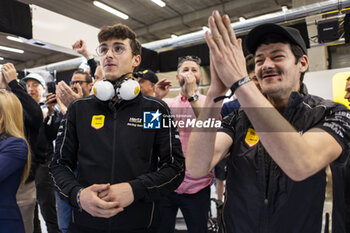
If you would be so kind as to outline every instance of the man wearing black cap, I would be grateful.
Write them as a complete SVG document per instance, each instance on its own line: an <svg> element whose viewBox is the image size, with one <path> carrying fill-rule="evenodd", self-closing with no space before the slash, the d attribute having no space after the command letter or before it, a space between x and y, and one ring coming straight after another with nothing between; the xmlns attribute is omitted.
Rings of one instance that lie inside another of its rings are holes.
<svg viewBox="0 0 350 233"><path fill-rule="evenodd" d="M158 81L158 77L157 76L152 70L147 69L143 71L140 71L136 74L138 74L138 81L139 83L141 88L141 92L150 96L154 96L155 86Z"/></svg>
<svg viewBox="0 0 350 233"><path fill-rule="evenodd" d="M217 97L224 95L229 88L235 93L241 105L241 109L235 111L223 119L221 128L203 132L199 129L192 131L186 157L186 167L192 176L199 177L207 173L222 159L228 155L228 174L226 186L227 193L223 216L223 224L224 232L257 232L280 233L321 232L322 222L322 213L325 195L326 176L324 169L328 164L343 165L349 152L350 130L350 112L345 106L308 94L305 86L302 82L303 74L308 67L307 49L298 31L294 29L271 24L263 24L253 29L247 36L247 46L251 53L255 55L255 70L263 95L247 76L241 38L237 39L227 15L222 16L215 10L209 20L211 34L206 33L206 40L210 50L211 68L211 83L203 109L198 119L219 118L221 101L213 102Z"/></svg>

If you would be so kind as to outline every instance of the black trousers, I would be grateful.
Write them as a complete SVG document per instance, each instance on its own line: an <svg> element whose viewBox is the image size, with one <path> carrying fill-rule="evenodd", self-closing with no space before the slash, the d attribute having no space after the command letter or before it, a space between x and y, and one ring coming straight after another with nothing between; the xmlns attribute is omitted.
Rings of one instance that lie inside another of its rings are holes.
<svg viewBox="0 0 350 233"><path fill-rule="evenodd" d="M190 233L208 233L208 216L210 205L210 186L205 187L205 188L194 194L180 194L173 192L163 197L160 203L160 212L161 216L160 223L158 227L158 233L173 233L175 228L176 222L176 216L179 208L180 209L184 217L188 231Z"/></svg>
<svg viewBox="0 0 350 233"><path fill-rule="evenodd" d="M35 181L37 196L37 202L40 206L40 210L44 220L45 220L48 233L61 233L58 227L57 218L56 207L56 203L54 189L49 177L49 173L48 164L43 164L38 167L36 172Z"/></svg>

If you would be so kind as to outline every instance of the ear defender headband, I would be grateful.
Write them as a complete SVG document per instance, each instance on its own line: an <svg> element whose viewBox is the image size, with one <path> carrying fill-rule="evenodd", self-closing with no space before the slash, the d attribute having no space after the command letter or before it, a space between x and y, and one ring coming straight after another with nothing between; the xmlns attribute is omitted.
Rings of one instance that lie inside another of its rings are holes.
<svg viewBox="0 0 350 233"><path fill-rule="evenodd" d="M107 101L113 99L116 95L119 99L126 100L131 100L135 98L140 92L140 86L138 82L132 78L124 78L131 73L127 73L122 76L114 82L112 82L108 80L104 80L98 81L94 84L93 88L93 92L96 97L100 100L103 101ZM133 74L134 78L136 75L134 72Z"/></svg>

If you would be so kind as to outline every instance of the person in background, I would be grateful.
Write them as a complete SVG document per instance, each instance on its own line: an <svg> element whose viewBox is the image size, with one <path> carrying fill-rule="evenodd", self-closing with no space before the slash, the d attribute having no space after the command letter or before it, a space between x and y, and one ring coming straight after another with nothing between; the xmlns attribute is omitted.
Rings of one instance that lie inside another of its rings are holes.
<svg viewBox="0 0 350 233"><path fill-rule="evenodd" d="M38 165L35 176L35 181L37 202L39 205L44 221L45 221L48 233L60 233L57 222L57 218L55 194L53 186L49 178L49 172L48 165L52 158L53 150L53 146L52 141L48 139L46 133L45 133L47 125L43 122L39 130L37 141L37 148L35 153L39 155L35 157L43 158ZM45 81L42 76L38 73L31 73L22 79L23 82L25 82L28 94L39 104L42 110L44 119L48 116L48 109L44 101L45 101L44 94L46 90L46 85ZM38 224L34 223L34 233L41 232L40 221L38 220ZM34 217L39 219L37 210Z"/></svg>
<svg viewBox="0 0 350 233"><path fill-rule="evenodd" d="M0 86L9 90L14 94L15 94L22 104L24 121L25 135L26 138L29 143L31 151L31 163L29 175L24 184L18 189L16 198L22 215L26 232L33 232L34 227L33 223L34 219L34 212L36 204L35 178L36 168L45 158L38 157L40 153L37 153L37 139L39 131L43 121L43 115L40 107L30 95L26 92L25 88L21 85L17 79L17 73L15 68L12 63L7 63L1 66L1 70L3 77L1 81Z"/></svg>
<svg viewBox="0 0 350 233"><path fill-rule="evenodd" d="M208 215L210 206L210 187L214 179L213 173L206 174L205 176L198 178L193 178L186 170L184 180L176 190L168 195L164 196L161 205L161 222L157 233L174 232L178 209L180 209L184 217L187 227L189 233L203 233L207 232ZM201 59L196 56L186 56L178 58L178 66L176 78L180 86L180 91L177 97L173 98L165 98L163 99L169 106L176 121L182 121L186 122L196 119L205 100L205 96L199 93L199 85L202 78L200 67ZM182 149L185 154L191 129L186 127L179 127L179 131ZM157 94L162 97L165 94ZM170 90L166 88L164 90Z"/></svg>
<svg viewBox="0 0 350 233"><path fill-rule="evenodd" d="M16 193L21 183L23 185L29 173L30 162L31 160L29 147L24 135L23 114L21 103L15 95L3 89L0 89L0 211L0 233L7 233L13 232L20 233L25 233L25 230L20 210L16 201ZM0 72L0 79L2 79L2 75Z"/></svg>
<svg viewBox="0 0 350 233"><path fill-rule="evenodd" d="M72 78L70 82L70 86L73 91L83 97L89 96L91 91L92 85L93 80L89 73L79 70L78 70L74 72ZM64 90L61 89L62 94L65 94L66 88L62 89ZM80 91L81 89L81 93Z"/></svg>
<svg viewBox="0 0 350 233"><path fill-rule="evenodd" d="M56 90L56 95L54 98L58 97L59 99L60 106L61 112L65 115L66 110L70 103L75 100L80 98L89 96L90 95L93 83L93 80L89 73L80 70L76 70L73 74L72 78L70 82L70 86L65 83L64 81L60 81L57 85Z"/></svg>
<svg viewBox="0 0 350 233"><path fill-rule="evenodd" d="M103 78L103 72L101 67L99 64L99 67L98 65L94 74L94 80L93 84L98 81L102 80Z"/></svg>
<svg viewBox="0 0 350 233"><path fill-rule="evenodd" d="M147 69L142 71L137 72L137 77L141 88L141 92L150 96L155 96L155 86L158 81L158 77L157 76L152 70Z"/></svg>

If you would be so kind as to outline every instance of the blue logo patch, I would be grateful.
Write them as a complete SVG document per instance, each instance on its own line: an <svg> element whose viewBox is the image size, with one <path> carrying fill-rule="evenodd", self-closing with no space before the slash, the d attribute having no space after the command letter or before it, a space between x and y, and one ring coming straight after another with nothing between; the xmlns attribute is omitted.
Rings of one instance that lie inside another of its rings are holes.
<svg viewBox="0 0 350 233"><path fill-rule="evenodd" d="M158 109L156 112L152 111L153 112L144 112L143 115L143 128L146 129L160 129L161 127L161 114Z"/></svg>

